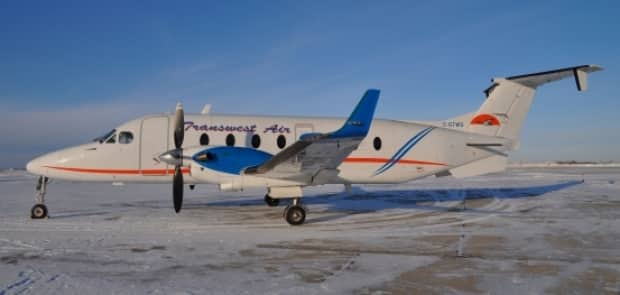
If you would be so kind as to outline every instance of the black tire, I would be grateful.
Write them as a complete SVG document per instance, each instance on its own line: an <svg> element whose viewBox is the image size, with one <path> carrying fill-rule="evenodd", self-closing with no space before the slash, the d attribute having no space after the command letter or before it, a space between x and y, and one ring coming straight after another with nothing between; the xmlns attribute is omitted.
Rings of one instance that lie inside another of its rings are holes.
<svg viewBox="0 0 620 295"><path fill-rule="evenodd" d="M303 209L303 207L296 205L298 206L292 205L294 206L288 206L285 211L284 215L286 221L291 225L300 225L304 223L306 215L305 209Z"/></svg>
<svg viewBox="0 0 620 295"><path fill-rule="evenodd" d="M265 200L266 204L270 207L275 207L279 205L279 199L270 197L267 193L265 196Z"/></svg>
<svg viewBox="0 0 620 295"><path fill-rule="evenodd" d="M31 218L34 219L42 219L47 217L48 216L48 212L47 207L43 204L37 204L33 206L31 210Z"/></svg>

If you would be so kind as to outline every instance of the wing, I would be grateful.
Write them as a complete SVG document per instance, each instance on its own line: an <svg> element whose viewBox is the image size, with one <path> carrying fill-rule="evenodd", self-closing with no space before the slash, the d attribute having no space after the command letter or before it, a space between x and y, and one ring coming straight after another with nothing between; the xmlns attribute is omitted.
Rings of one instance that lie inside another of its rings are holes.
<svg viewBox="0 0 620 295"><path fill-rule="evenodd" d="M243 173L247 175L253 175L265 177L303 181L307 183L317 183L318 177L330 177L339 174L337 168L348 155L355 150L366 136L370 128L379 96L380 90L368 89L354 110L341 128L333 132L327 133L311 133L302 135L300 139L265 162L257 166L246 168Z"/></svg>

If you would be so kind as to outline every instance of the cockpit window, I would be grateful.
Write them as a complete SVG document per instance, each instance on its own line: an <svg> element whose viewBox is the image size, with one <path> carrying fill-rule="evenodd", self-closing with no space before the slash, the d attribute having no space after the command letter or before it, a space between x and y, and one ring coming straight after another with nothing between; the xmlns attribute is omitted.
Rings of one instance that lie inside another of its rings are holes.
<svg viewBox="0 0 620 295"><path fill-rule="evenodd" d="M119 144L128 144L132 142L133 140L133 135L131 132L125 131L121 131L118 137Z"/></svg>
<svg viewBox="0 0 620 295"><path fill-rule="evenodd" d="M93 141L98 141L96 142L102 143L106 141L108 139L114 136L116 131L115 129L114 129L110 131L101 136L94 139Z"/></svg>
<svg viewBox="0 0 620 295"><path fill-rule="evenodd" d="M105 142L107 144L112 144L116 143L116 134L112 134Z"/></svg>

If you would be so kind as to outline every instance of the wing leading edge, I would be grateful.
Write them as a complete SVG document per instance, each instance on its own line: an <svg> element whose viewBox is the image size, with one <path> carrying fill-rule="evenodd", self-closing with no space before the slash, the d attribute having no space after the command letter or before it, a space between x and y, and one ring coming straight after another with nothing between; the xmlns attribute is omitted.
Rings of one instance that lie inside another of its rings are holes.
<svg viewBox="0 0 620 295"><path fill-rule="evenodd" d="M318 175L337 175L337 168L348 155L355 150L366 136L371 126L379 96L381 91L374 89L368 89L351 114L340 129L327 133L310 133L301 135L299 140L272 157L261 165L247 168L243 171L243 174L284 179L294 179L313 183Z"/></svg>

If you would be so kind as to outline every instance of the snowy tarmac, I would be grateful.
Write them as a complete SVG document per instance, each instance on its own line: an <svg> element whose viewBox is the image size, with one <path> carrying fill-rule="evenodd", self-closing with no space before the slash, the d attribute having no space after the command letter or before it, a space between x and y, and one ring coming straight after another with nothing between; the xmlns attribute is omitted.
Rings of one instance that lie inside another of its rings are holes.
<svg viewBox="0 0 620 295"><path fill-rule="evenodd" d="M34 200L35 177L21 171L0 171L0 294L343 294L408 294L459 293L522 294L620 294L620 168L529 168L469 179L430 178L394 186L355 186L352 192L344 193L341 186L325 186L306 189L303 201L308 209L306 225L291 227L282 219L283 204L276 208L266 207L261 190L222 194L214 187L198 185L194 191L186 190L184 209L177 216L172 209L171 185L124 185L50 182L46 199L51 217L45 220L30 220L29 212Z"/></svg>

